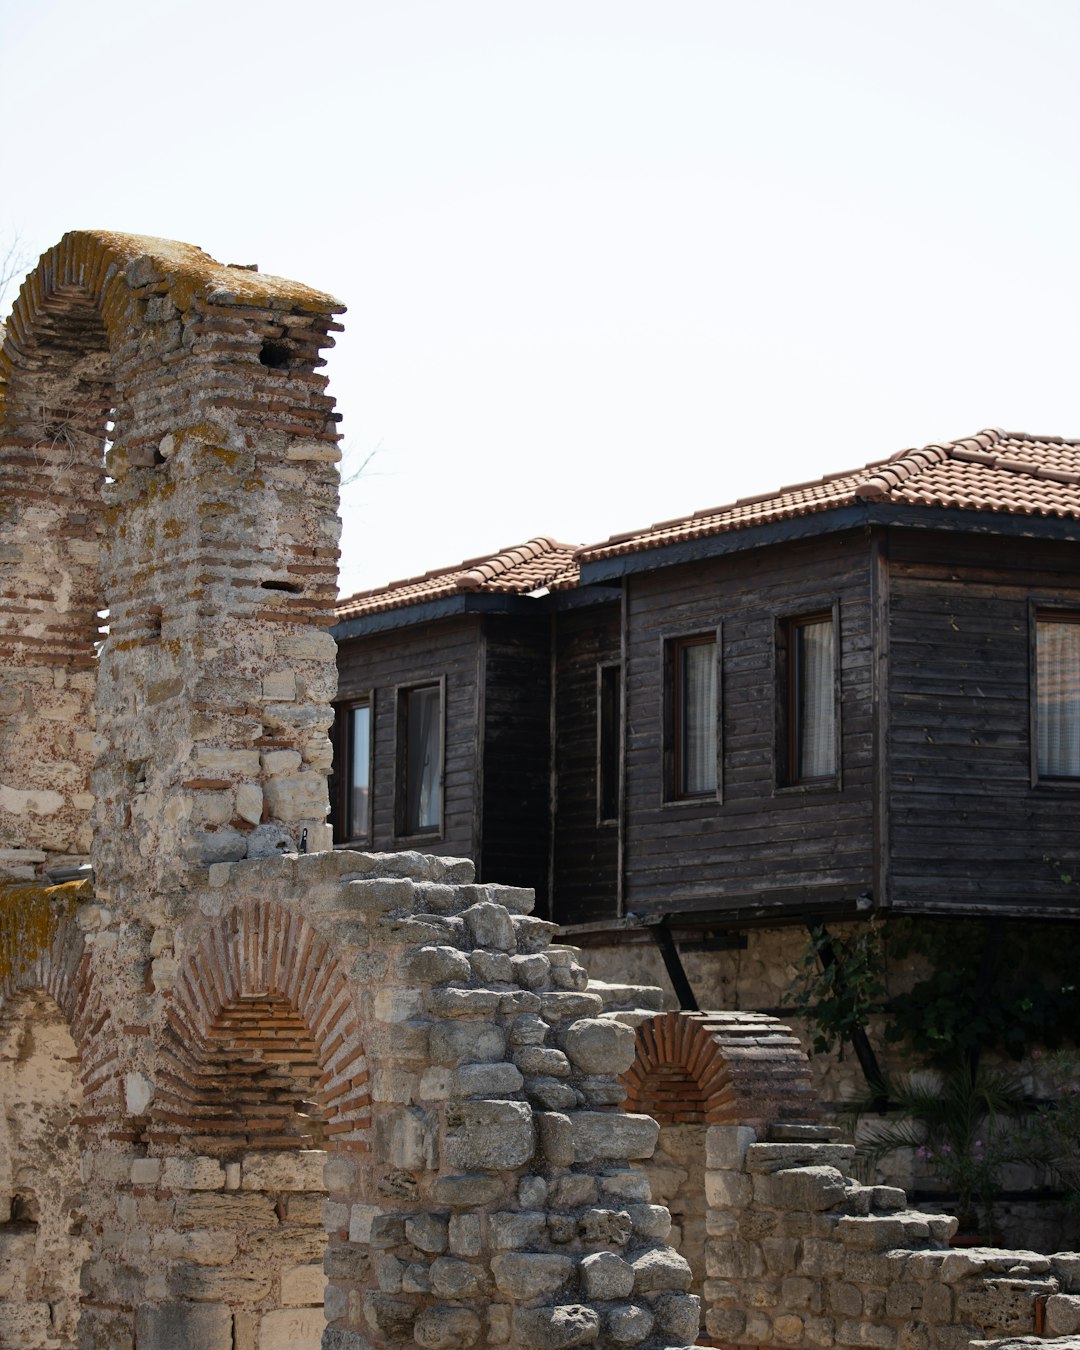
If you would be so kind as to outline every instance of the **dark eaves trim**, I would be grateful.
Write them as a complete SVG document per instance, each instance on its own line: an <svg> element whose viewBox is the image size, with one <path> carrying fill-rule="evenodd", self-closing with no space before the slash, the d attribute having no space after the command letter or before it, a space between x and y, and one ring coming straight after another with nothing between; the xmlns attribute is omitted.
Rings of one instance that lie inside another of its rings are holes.
<svg viewBox="0 0 1080 1350"><path fill-rule="evenodd" d="M599 585L572 588L536 595L525 593L461 593L410 605L404 605L342 620L330 630L337 641L469 614L500 614L535 618L554 608L561 610L582 608L600 604L617 603L621 594L620 585Z"/></svg>
<svg viewBox="0 0 1080 1350"><path fill-rule="evenodd" d="M901 526L907 528L997 535L1007 537L1080 542L1080 519L998 512L983 512L952 508L922 507L882 502L857 504L726 531L643 550L580 563L582 585L614 580L623 576L787 542L829 534L870 525Z"/></svg>
<svg viewBox="0 0 1080 1350"><path fill-rule="evenodd" d="M539 602L526 596L511 594L487 594L465 593L345 619L332 627L330 631L337 641L412 626L437 620L472 614L509 614L523 616L535 616L540 613Z"/></svg>

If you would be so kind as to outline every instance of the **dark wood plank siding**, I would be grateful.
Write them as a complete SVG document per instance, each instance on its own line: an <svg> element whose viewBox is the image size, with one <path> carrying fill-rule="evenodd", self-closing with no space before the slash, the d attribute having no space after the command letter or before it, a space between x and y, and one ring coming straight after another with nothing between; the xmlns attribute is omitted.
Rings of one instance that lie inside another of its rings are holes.
<svg viewBox="0 0 1080 1350"><path fill-rule="evenodd" d="M849 904L871 884L873 831L871 644L869 548L864 534L852 533L660 570L630 578L628 632L625 884L627 909L644 913L671 910L735 910L758 914ZM828 610L838 604L841 728L839 785L777 790L774 666L778 619ZM666 803L663 778L664 638L715 629L722 624L720 675L722 710L722 798Z"/></svg>
<svg viewBox="0 0 1080 1350"><path fill-rule="evenodd" d="M890 674L889 678L890 898L897 908L1033 913L1077 912L1079 896L1062 882L1045 858L1066 859L1075 874L1080 856L1080 790L1067 785L1032 784L1030 630L1031 601L1080 607L1080 546L894 531L889 541Z"/></svg>
<svg viewBox="0 0 1080 1350"><path fill-rule="evenodd" d="M412 848L434 854L473 857L478 844L477 795L478 774L477 677L480 648L480 621L470 618L422 625L344 641L339 647L339 702L374 693L372 790L373 851ZM445 678L443 792L443 828L440 836L426 835L406 840L395 833L396 689L436 681Z"/></svg>
<svg viewBox="0 0 1080 1350"><path fill-rule="evenodd" d="M597 666L620 661L620 605L612 603L559 613L555 621L556 679L555 737L556 807L553 866L556 921L573 924L616 916L617 902L618 825L597 823Z"/></svg>
<svg viewBox="0 0 1080 1350"><path fill-rule="evenodd" d="M535 621L491 616L484 623L485 656L482 880L533 887L537 893L537 913L547 912L550 795L550 622L547 617Z"/></svg>

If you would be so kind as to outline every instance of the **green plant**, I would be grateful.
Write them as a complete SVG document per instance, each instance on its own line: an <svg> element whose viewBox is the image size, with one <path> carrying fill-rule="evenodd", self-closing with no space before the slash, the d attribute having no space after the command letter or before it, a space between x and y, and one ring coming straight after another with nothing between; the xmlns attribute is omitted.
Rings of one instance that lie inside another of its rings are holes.
<svg viewBox="0 0 1080 1350"><path fill-rule="evenodd" d="M814 1053L828 1053L836 1043L851 1043L857 1034L864 1030L872 1014L881 1010L885 994L882 931L880 921L873 919L856 928L848 937L833 937L821 926L813 927L800 961L799 972L789 992L794 1007L805 1011L811 1020Z"/></svg>
<svg viewBox="0 0 1080 1350"><path fill-rule="evenodd" d="M1044 1058L1037 1050L1032 1057L1040 1061L1040 1074L1048 1083L1052 1098L1025 1119L1017 1135L1017 1143L1027 1161L1044 1169L1065 1192L1070 1209L1080 1210L1080 1058L1075 1051L1059 1051Z"/></svg>
<svg viewBox="0 0 1080 1350"><path fill-rule="evenodd" d="M1075 975L1080 966L1080 931L1058 925L964 919L934 921L901 919L889 923L887 949L890 969L909 956L918 957L930 970L907 991L889 999L885 1037L926 1063L946 1069L959 1054L975 1061L984 1050L997 1050L1019 1060L1032 1045L1056 1046L1080 1020L1080 990Z"/></svg>
<svg viewBox="0 0 1080 1350"><path fill-rule="evenodd" d="M1000 1171L1006 1163L1020 1161L1024 1155L1005 1123L1024 1111L1024 1094L1019 1080L1010 1069L981 1066L974 1072L965 1057L957 1057L948 1069L924 1070L903 1076L888 1085L889 1103L897 1118L865 1126L857 1144L859 1160L873 1166L899 1149L913 1149L935 1178L956 1195L961 1229L993 1231L993 1205L1000 1192ZM851 1104L856 1113L863 1116L870 1106L866 1101Z"/></svg>

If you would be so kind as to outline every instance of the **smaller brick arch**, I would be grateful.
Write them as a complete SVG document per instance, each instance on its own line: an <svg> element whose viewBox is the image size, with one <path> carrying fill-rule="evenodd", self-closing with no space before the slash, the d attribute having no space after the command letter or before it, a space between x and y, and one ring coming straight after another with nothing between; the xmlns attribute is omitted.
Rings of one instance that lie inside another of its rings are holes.
<svg viewBox="0 0 1080 1350"><path fill-rule="evenodd" d="M243 1148L326 1147L367 1152L371 1119L367 1058L361 1039L359 1017L347 979L328 946L307 921L293 910L265 902L235 908L206 932L185 961L170 999L158 1089L150 1114L150 1134L162 1141L182 1133L205 1151L221 1153Z"/></svg>
<svg viewBox="0 0 1080 1350"><path fill-rule="evenodd" d="M77 1049L83 1100L83 1114L74 1122L81 1126L101 1125L117 1119L121 1112L119 1043L111 1029L112 1011L94 976L93 953L74 918L74 910L83 901L93 897L86 882L73 882L47 887L37 882L0 886L0 998L0 1012L16 993L41 989L53 999L65 1019Z"/></svg>
<svg viewBox="0 0 1080 1350"><path fill-rule="evenodd" d="M628 1092L625 1110L653 1115L660 1124L745 1124L759 1128L772 1122L817 1120L821 1110L811 1082L809 1063L797 1038L785 1024L766 1014L743 1012L669 1012L652 1017L638 1025L636 1061L621 1079Z"/></svg>

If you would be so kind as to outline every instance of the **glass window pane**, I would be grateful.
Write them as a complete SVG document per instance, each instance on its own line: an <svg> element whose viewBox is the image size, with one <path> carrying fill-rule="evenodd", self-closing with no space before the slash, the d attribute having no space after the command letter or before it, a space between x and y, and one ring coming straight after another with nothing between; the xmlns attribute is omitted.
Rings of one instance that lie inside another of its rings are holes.
<svg viewBox="0 0 1080 1350"><path fill-rule="evenodd" d="M679 647L681 725L679 729L681 778L679 789L681 794L692 795L715 792L717 786L716 659L716 644L712 641Z"/></svg>
<svg viewBox="0 0 1080 1350"><path fill-rule="evenodd" d="M1080 623L1038 621L1036 632L1037 710L1037 766L1039 774L1049 777L1080 777Z"/></svg>
<svg viewBox="0 0 1080 1350"><path fill-rule="evenodd" d="M441 746L440 690L437 685L407 691L406 829L409 834L440 828Z"/></svg>
<svg viewBox="0 0 1080 1350"><path fill-rule="evenodd" d="M348 716L349 777L347 790L348 814L346 838L351 839L366 839L368 835L370 782L370 704L350 708Z"/></svg>
<svg viewBox="0 0 1080 1350"><path fill-rule="evenodd" d="M834 658L833 624L831 618L796 624L794 631L795 733L796 778L800 780L832 776L836 771Z"/></svg>

